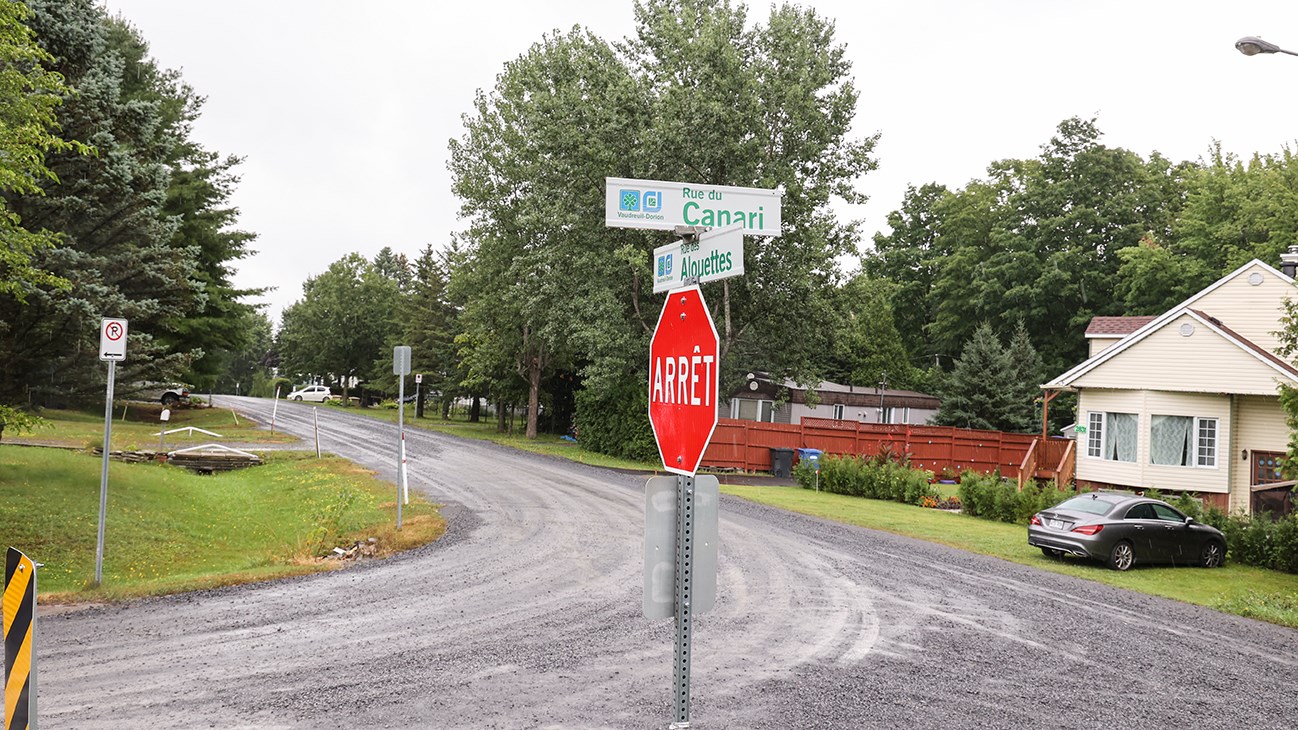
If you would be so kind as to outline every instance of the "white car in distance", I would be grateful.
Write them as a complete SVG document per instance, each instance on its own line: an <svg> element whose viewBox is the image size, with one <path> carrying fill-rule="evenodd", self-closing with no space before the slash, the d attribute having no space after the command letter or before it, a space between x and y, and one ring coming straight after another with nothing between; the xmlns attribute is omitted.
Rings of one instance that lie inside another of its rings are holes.
<svg viewBox="0 0 1298 730"><path fill-rule="evenodd" d="M289 400L323 402L330 399L332 395L329 387L322 385L309 385L289 393L285 398Z"/></svg>

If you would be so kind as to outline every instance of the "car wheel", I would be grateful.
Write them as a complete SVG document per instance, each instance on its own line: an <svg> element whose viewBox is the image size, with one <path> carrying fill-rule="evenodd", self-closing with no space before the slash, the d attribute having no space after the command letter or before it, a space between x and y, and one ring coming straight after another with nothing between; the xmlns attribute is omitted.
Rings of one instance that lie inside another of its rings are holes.
<svg viewBox="0 0 1298 730"><path fill-rule="evenodd" d="M1042 547L1041 549L1045 556L1051 558L1062 558L1064 554L1062 550L1046 547Z"/></svg>
<svg viewBox="0 0 1298 730"><path fill-rule="evenodd" d="M1223 564L1225 551L1224 546L1219 542L1214 540L1209 542L1203 547L1200 558L1200 566L1207 568L1215 568L1219 567Z"/></svg>
<svg viewBox="0 0 1298 730"><path fill-rule="evenodd" d="M299 401L299 402L303 400L303 397L299 395L294 398L295 401Z"/></svg>
<svg viewBox="0 0 1298 730"><path fill-rule="evenodd" d="M1133 547L1130 542L1123 540L1114 545L1110 553L1107 563L1109 568L1120 571L1126 571L1131 567L1135 559Z"/></svg>
<svg viewBox="0 0 1298 730"><path fill-rule="evenodd" d="M163 405L169 407L173 405L178 402L178 397L172 394L168 393L162 396L160 400Z"/></svg>

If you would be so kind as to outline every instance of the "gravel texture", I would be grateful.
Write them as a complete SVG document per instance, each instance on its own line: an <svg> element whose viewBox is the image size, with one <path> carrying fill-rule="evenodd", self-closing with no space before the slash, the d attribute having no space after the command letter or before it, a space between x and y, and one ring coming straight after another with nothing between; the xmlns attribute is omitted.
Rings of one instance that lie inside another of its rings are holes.
<svg viewBox="0 0 1298 730"><path fill-rule="evenodd" d="M51 728L666 728L671 719L673 622L645 620L640 613L644 478L412 430L407 438L412 486L444 505L451 529L440 542L391 559L321 575L42 616L38 640L40 727ZM817 520L723 497L717 607L695 622L692 728L839 728L1204 727L1293 728L1298 725L1298 632L892 535ZM320 407L322 447L393 477L396 427ZM280 403L277 426L305 437L311 432L310 404ZM218 395L217 401L269 421L270 402Z"/></svg>

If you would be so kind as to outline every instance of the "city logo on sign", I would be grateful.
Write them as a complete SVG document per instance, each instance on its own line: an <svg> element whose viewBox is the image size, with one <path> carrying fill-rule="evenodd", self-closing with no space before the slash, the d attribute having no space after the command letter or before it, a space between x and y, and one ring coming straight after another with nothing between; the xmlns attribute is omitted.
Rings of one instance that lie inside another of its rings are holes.
<svg viewBox="0 0 1298 730"><path fill-rule="evenodd" d="M657 277L667 277L672 275L673 265L673 255L669 253L663 256L658 257L657 264Z"/></svg>
<svg viewBox="0 0 1298 730"><path fill-rule="evenodd" d="M620 211L655 213L662 211L663 200L662 192L657 190L647 190L643 191L631 189L621 189L619 197L620 201L619 206Z"/></svg>

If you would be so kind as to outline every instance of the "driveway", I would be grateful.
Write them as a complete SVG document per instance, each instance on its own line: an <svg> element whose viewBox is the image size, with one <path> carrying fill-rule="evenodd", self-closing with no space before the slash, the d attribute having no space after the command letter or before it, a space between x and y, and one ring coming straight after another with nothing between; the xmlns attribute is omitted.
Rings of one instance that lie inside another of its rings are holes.
<svg viewBox="0 0 1298 730"><path fill-rule="evenodd" d="M39 639L41 728L666 728L671 716L672 621L648 621L640 615L643 478L412 429L408 434L411 487L442 504L451 526L444 540L401 556L329 574L150 600L41 618ZM804 517L726 497L722 500L718 598L715 611L697 617L694 636L693 727L701 728L1294 727L1298 722L1298 632L914 540ZM332 408L320 407L322 447L393 477L396 427ZM280 403L276 427L310 438L312 404ZM269 422L270 401L217 395L217 401Z"/></svg>

